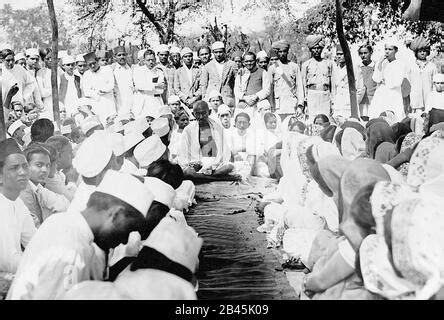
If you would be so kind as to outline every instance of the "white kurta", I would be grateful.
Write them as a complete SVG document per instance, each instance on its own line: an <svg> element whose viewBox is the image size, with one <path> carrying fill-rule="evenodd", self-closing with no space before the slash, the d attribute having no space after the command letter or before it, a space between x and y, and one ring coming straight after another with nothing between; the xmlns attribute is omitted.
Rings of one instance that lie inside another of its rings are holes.
<svg viewBox="0 0 444 320"><path fill-rule="evenodd" d="M348 80L347 70L346 66L342 67L337 66L333 75L333 87L335 100L332 108L334 116L341 116L347 119L351 116L350 94ZM360 68L354 67L355 82L356 86L357 103L360 103L364 95L365 91L362 72Z"/></svg>
<svg viewBox="0 0 444 320"><path fill-rule="evenodd" d="M151 115L155 115L159 116L163 104L161 95L165 90L156 89L156 84L160 84L165 82L163 72L156 69L150 70L145 65L135 67L133 71L133 80L135 88L137 92L134 97L133 112L135 118ZM153 78L158 77L157 83L153 83Z"/></svg>
<svg viewBox="0 0 444 320"><path fill-rule="evenodd" d="M422 65L417 60L411 67L410 73L411 93L410 95L411 99L411 105L413 109L420 109L424 110L427 101L429 97L433 90L433 76L437 73L437 69L436 65L431 62Z"/></svg>
<svg viewBox="0 0 444 320"><path fill-rule="evenodd" d="M117 111L120 117L128 119L130 111L132 111L133 107L134 90L133 77L132 73L133 71L131 67L127 65L123 66L117 63L114 69L115 85L116 103Z"/></svg>
<svg viewBox="0 0 444 320"><path fill-rule="evenodd" d="M101 66L97 72L93 72L89 70L85 72L82 81L85 97L92 98L94 102L92 107L95 114L98 115L102 123L106 124L106 119L116 113L116 107L114 97L114 77L113 70L108 66Z"/></svg>
<svg viewBox="0 0 444 320"><path fill-rule="evenodd" d="M19 264L22 254L21 246L26 247L36 231L33 220L29 211L21 199L19 197L14 201L9 200L4 195L0 193L0 273L15 273Z"/></svg>
<svg viewBox="0 0 444 320"><path fill-rule="evenodd" d="M67 116L68 117L70 117L78 112L77 110L78 102L79 101L77 93L77 89L75 85L75 80L74 75L70 76L66 73L65 72L65 77L67 80L67 88L66 95L64 103Z"/></svg>
<svg viewBox="0 0 444 320"><path fill-rule="evenodd" d="M369 114L370 118L377 118L383 112L389 110L393 111L395 113L396 121L401 121L405 116L401 87L403 80L406 76L406 68L403 62L399 60L395 60L391 62L385 60L381 71L376 65L372 80L380 84L376 90L369 109Z"/></svg>
<svg viewBox="0 0 444 320"><path fill-rule="evenodd" d="M44 118L49 119L53 121L54 119L53 110L52 95L51 74L51 70L45 67L37 71L37 76L36 76L40 91L43 102L43 110L40 114L40 118ZM58 84L60 84L60 77L58 74Z"/></svg>
<svg viewBox="0 0 444 320"><path fill-rule="evenodd" d="M30 99L34 88L34 81L31 75L24 68L19 65L14 65L13 69L8 69L3 65L1 66L2 70L2 95L3 103L5 102L7 93L14 84L17 84L19 91L14 96L11 101L18 101L22 103L22 104Z"/></svg>
<svg viewBox="0 0 444 320"><path fill-rule="evenodd" d="M85 218L78 212L70 212L49 217L34 236L28 245L21 261L7 298L12 300L39 299L45 300L52 299L57 299L76 284L88 280L103 280L104 265L101 261L102 257L97 256L93 241L94 236Z"/></svg>

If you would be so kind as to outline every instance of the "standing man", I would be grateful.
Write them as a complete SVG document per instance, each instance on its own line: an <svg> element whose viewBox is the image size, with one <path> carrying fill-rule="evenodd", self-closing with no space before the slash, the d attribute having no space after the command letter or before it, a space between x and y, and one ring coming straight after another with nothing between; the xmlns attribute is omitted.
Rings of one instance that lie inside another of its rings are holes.
<svg viewBox="0 0 444 320"><path fill-rule="evenodd" d="M351 117L351 111L350 96L347 71L345 58L344 53L342 48L339 44L336 51L337 61L336 72L334 72L333 85L332 85L335 98L334 103L332 109L334 118L340 117L343 119L338 121L339 123L346 120ZM364 87L362 74L359 68L354 67L354 71L356 82L356 90L357 100L358 106L362 101L364 94Z"/></svg>
<svg viewBox="0 0 444 320"><path fill-rule="evenodd" d="M197 68L193 68L193 53L191 49L187 47L183 48L181 53L183 62L183 66L175 71L174 85L174 89L175 93L186 106L191 108L196 101L200 100L202 96L200 92L200 84L201 70Z"/></svg>
<svg viewBox="0 0 444 320"><path fill-rule="evenodd" d="M200 57L202 65L206 65L211 59L211 49L207 46L202 46L204 47L200 47L198 51L198 56Z"/></svg>
<svg viewBox="0 0 444 320"><path fill-rule="evenodd" d="M325 43L322 35L311 35L307 37L307 44L312 56L309 60L305 61L302 66L302 78L306 97L308 112L310 118L312 121L317 114L322 114L329 115L331 112L331 103L334 99L334 94L332 88L332 80L334 77L334 63L332 60L322 59L322 53Z"/></svg>
<svg viewBox="0 0 444 320"><path fill-rule="evenodd" d="M119 46L114 49L114 53L116 62L114 65L115 91L117 111L120 119L125 119L129 120L131 111L133 108L133 98L134 92L133 75L133 71L131 67L127 62L127 55L124 46Z"/></svg>
<svg viewBox="0 0 444 320"><path fill-rule="evenodd" d="M433 78L437 71L437 66L432 62L427 59L430 54L430 42L427 38L419 37L412 41L410 48L414 53L416 58L415 63L411 65L410 73L411 93L410 92L412 112L417 112L424 111L426 103L433 90Z"/></svg>
<svg viewBox="0 0 444 320"><path fill-rule="evenodd" d="M40 114L40 118L45 118L54 121L52 94L51 72L52 60L52 53L50 49L41 51L41 56L43 61L45 65L37 72L37 82L39 86L41 95L43 100L43 110ZM60 84L61 73L58 72L57 77L57 82L59 86Z"/></svg>
<svg viewBox="0 0 444 320"><path fill-rule="evenodd" d="M1 73L2 96L4 109L5 113L5 120L8 119L9 107L5 104L7 101L7 94L15 85L19 88L15 95L13 95L10 102L19 101L22 105L32 97L32 93L34 89L34 81L32 77L27 70L18 65L14 63L14 58L15 56L13 51L9 49L5 49L1 51L0 56L3 62Z"/></svg>
<svg viewBox="0 0 444 320"><path fill-rule="evenodd" d="M236 104L243 102L248 105L249 113L250 117L255 117L257 110L257 102L268 98L271 88L271 83L269 74L263 69L258 67L256 61L256 54L249 52L245 54L243 59L245 67L240 71L236 77L234 90L236 98Z"/></svg>
<svg viewBox="0 0 444 320"><path fill-rule="evenodd" d="M211 91L215 90L221 93L223 102L231 108L235 108L234 93L234 88L236 73L236 65L234 62L227 59L225 46L223 42L218 41L213 44L212 48L214 56L214 60L212 60L205 65L202 70L201 82L200 84L202 96L204 100L209 101L208 95Z"/></svg>
<svg viewBox="0 0 444 320"><path fill-rule="evenodd" d="M90 69L86 71L82 80L82 82L85 97L93 98L93 103L92 107L95 114L99 116L101 122L105 125L108 118L116 114L116 108L114 98L114 77L112 69L108 66L99 66L99 61L94 52L92 52L85 55L84 58Z"/></svg>
<svg viewBox="0 0 444 320"><path fill-rule="evenodd" d="M40 63L40 55L38 49L31 48L26 50L25 54L26 54L26 68L32 77L33 81L33 89L32 94L28 100L24 103L34 103L40 111L43 107L43 102L37 81L36 76L37 76L37 72L40 68L39 61Z"/></svg>
<svg viewBox="0 0 444 320"><path fill-rule="evenodd" d="M79 99L82 95L81 84L81 80L80 76L76 75L74 72L75 61L73 57L67 55L62 58L62 62L65 72L60 75L60 91L59 96L60 100L65 107L67 117L70 117L78 112L77 108Z"/></svg>
<svg viewBox="0 0 444 320"><path fill-rule="evenodd" d="M182 66L181 61L181 51L179 47L173 46L170 50L170 55L172 64L175 69L179 69Z"/></svg>
<svg viewBox="0 0 444 320"><path fill-rule="evenodd" d="M78 76L83 77L84 73L88 70L88 67L84 59L84 55L83 54L79 54L78 56L77 54L75 61L76 65L76 69L75 72Z"/></svg>
<svg viewBox="0 0 444 320"><path fill-rule="evenodd" d="M368 116L368 108L372 100L377 87L377 83L372 79L375 67L375 63L372 61L371 57L373 53L373 49L371 45L365 44L360 47L358 51L361 61L359 65L363 78L364 88L364 95L362 100L359 106L359 113L360 117Z"/></svg>
<svg viewBox="0 0 444 320"><path fill-rule="evenodd" d="M167 104L168 98L174 91L174 87L173 87L175 67L169 63L169 58L170 52L168 46L163 44L158 47L157 53L159 60L159 62L156 67L163 71L166 84L166 90L163 91L162 96L163 104Z"/></svg>
<svg viewBox="0 0 444 320"><path fill-rule="evenodd" d="M270 60L266 51L259 51L256 56L257 60L257 62L258 66L266 71L268 71L268 67Z"/></svg>
<svg viewBox="0 0 444 320"><path fill-rule="evenodd" d="M160 115L160 112L163 105L162 94L166 91L166 87L164 74L160 68L156 67L156 59L154 51L147 49L144 54L144 59L145 65L135 67L133 71L133 80L136 92L134 99L134 106L132 111L135 118L144 117L151 115Z"/></svg>
<svg viewBox="0 0 444 320"><path fill-rule="evenodd" d="M303 111L304 92L303 89L301 73L298 65L295 63L288 60L288 55L290 46L288 42L282 39L271 46L275 49L279 59L276 63L270 65L268 72L271 78L273 85L273 91L275 99L275 105L276 111L280 116L282 120L289 115L295 114L298 110Z"/></svg>

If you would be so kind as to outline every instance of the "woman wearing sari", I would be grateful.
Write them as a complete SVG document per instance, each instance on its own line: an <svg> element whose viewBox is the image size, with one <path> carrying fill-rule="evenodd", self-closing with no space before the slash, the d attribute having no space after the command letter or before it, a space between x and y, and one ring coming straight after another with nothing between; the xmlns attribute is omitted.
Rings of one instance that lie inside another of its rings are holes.
<svg viewBox="0 0 444 320"><path fill-rule="evenodd" d="M256 175L269 177L279 179L282 177L282 170L280 164L282 145L282 133L280 129L280 122L276 116L276 115L270 112L266 112L263 116L263 121L261 125L256 126L257 147L256 156ZM264 165L266 165L266 169Z"/></svg>
<svg viewBox="0 0 444 320"><path fill-rule="evenodd" d="M335 188L335 192L338 196L339 219L340 225L339 229L341 235L338 237L332 236L328 237L324 234L320 234L314 242L309 261L312 272L308 274L304 280L304 290L311 293L314 299L345 299L368 298L368 293L363 288L355 272L356 248L345 236L348 230L353 229L353 220L351 212L355 210L361 210L355 208L356 204L352 204L355 197L361 188L379 181L390 181L390 176L381 164L373 160L367 159L358 159L351 162L340 178L339 187L337 183L330 183L331 188ZM323 176L320 169L321 176L324 180L329 176ZM319 165L323 165L320 161Z"/></svg>
<svg viewBox="0 0 444 320"><path fill-rule="evenodd" d="M385 182L376 184L371 197L371 206L376 233L366 237L360 246L360 268L365 287L370 291L386 299L430 299L442 288L444 277L444 211L431 199L414 192L409 186Z"/></svg>
<svg viewBox="0 0 444 320"><path fill-rule="evenodd" d="M374 159L381 163L385 163L387 162L397 155L396 147L394 139L394 134L392 128L384 121L375 121L368 126L367 131L367 138L366 142L367 150L367 154L369 158Z"/></svg>

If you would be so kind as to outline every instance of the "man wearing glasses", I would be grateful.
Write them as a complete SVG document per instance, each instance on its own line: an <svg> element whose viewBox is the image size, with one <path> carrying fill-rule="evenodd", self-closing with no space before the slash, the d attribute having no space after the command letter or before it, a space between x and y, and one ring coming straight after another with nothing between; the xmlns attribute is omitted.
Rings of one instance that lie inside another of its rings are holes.
<svg viewBox="0 0 444 320"><path fill-rule="evenodd" d="M93 99L92 111L97 115L98 115L102 124L106 124L108 118L116 114L116 109L114 97L114 78L113 71L110 66L99 66L99 60L93 51L83 56L89 68L89 70L85 72L82 81L82 85L84 92L84 96Z"/></svg>
<svg viewBox="0 0 444 320"><path fill-rule="evenodd" d="M249 52L244 55L244 66L246 67L237 74L235 82L235 89L236 105L240 102L244 102L249 106L246 108L251 110L250 115L254 117L257 111L257 102L267 99L270 93L271 83L268 73L263 69L257 66L256 54Z"/></svg>
<svg viewBox="0 0 444 320"><path fill-rule="evenodd" d="M134 88L132 74L132 70L131 66L127 63L127 55L124 46L119 46L114 49L114 55L116 63L113 66L114 71L115 84L116 106L118 114L121 119L125 119L129 120L130 114L133 107L133 100Z"/></svg>
<svg viewBox="0 0 444 320"><path fill-rule="evenodd" d="M81 80L79 76L74 74L75 59L71 56L64 56L62 59L62 63L64 67L65 73L61 74L60 93L60 101L64 104L67 118L78 112L77 111L78 100L82 95L80 81Z"/></svg>

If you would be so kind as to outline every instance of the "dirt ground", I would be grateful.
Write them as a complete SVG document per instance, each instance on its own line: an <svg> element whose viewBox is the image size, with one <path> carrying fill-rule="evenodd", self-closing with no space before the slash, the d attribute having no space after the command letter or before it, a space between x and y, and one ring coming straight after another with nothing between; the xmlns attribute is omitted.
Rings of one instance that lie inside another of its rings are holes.
<svg viewBox="0 0 444 320"><path fill-rule="evenodd" d="M301 272L283 271L281 265L283 263L281 251L274 249L267 249L266 235L255 230L261 224L262 220L254 210L256 202L260 199L262 195L274 189L277 184L271 179L257 179L252 181L250 186L228 182L218 182L196 186L196 196L198 204L193 208L187 216L188 223L195 229L204 240L200 261L198 298L203 300L220 299L258 299L297 300L299 296L300 280L303 274Z"/></svg>

